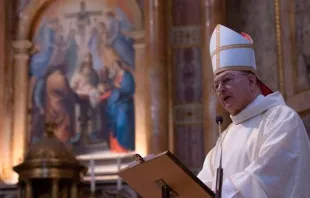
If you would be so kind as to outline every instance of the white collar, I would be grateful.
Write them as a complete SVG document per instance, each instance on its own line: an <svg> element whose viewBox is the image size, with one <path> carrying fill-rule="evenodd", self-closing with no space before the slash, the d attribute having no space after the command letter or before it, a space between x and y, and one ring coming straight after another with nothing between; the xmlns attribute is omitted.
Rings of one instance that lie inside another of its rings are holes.
<svg viewBox="0 0 310 198"><path fill-rule="evenodd" d="M239 113L237 115L233 116L232 115L230 116L234 124L239 124L262 113L272 107L278 105L285 105L285 102L280 92L276 92L266 96L260 95L251 103Z"/></svg>

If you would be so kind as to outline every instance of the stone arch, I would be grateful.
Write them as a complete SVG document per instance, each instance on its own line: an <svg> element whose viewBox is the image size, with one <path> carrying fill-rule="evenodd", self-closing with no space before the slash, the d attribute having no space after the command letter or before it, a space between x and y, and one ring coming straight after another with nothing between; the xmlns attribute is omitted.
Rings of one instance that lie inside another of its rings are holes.
<svg viewBox="0 0 310 198"><path fill-rule="evenodd" d="M19 17L20 17L18 25L17 36L17 40L28 40L29 35L31 30L32 25L35 19L43 8L47 7L49 4L54 2L56 1L50 0L31 0L26 6L22 12L21 12Z"/></svg>

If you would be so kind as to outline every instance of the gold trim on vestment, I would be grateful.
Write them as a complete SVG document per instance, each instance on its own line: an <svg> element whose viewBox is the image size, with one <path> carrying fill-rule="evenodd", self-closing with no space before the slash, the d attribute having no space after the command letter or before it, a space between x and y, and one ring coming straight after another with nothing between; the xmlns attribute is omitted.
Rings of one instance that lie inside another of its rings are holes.
<svg viewBox="0 0 310 198"><path fill-rule="evenodd" d="M280 0L274 0L275 21L276 38L277 56L277 60L278 78L279 78L278 81L280 91L283 95L284 99L286 99L286 93L284 79L284 74L283 55L282 42L281 23L281 4ZM292 6L293 10L294 8L293 1L289 1ZM290 16L291 16L291 12L289 11ZM294 39L291 40L294 42ZM292 22L295 20L291 20ZM293 70L293 72L295 71L297 70ZM291 34L294 35L296 34Z"/></svg>
<svg viewBox="0 0 310 198"><path fill-rule="evenodd" d="M253 49L254 47L254 45L252 44L231 44L233 45L228 45L220 47L221 46L217 46L217 49L216 47L215 51L212 52L211 57L211 58L216 54L218 53L218 55L220 51L229 50L227 49L243 48L249 48Z"/></svg>

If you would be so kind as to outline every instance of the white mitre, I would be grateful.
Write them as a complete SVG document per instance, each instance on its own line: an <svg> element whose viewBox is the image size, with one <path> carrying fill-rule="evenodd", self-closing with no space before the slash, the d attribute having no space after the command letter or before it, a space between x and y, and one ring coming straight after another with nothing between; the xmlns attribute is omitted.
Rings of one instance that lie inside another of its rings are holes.
<svg viewBox="0 0 310 198"><path fill-rule="evenodd" d="M253 41L250 36L245 33L240 34L224 26L219 24L215 28L212 34L209 47L212 64L213 74L215 75L221 72L228 70L235 70L250 71L256 74L256 67L255 54L253 46ZM267 86L258 79L258 82L261 88L264 95L267 95L273 92Z"/></svg>
<svg viewBox="0 0 310 198"><path fill-rule="evenodd" d="M255 55L253 47L253 43L252 39L248 36L248 39L236 32L222 25L217 25L212 34L210 42L210 54L212 62L213 71L214 75L224 70L247 70L251 71L255 73L256 71Z"/></svg>

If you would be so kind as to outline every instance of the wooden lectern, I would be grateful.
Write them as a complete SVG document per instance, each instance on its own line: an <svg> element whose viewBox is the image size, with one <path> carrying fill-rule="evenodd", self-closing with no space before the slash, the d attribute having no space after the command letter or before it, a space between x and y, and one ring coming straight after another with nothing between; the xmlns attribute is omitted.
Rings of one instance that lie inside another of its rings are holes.
<svg viewBox="0 0 310 198"><path fill-rule="evenodd" d="M131 164L127 167L121 170L118 175L130 186L138 193L145 198L175 198L173 197L182 198L211 198L215 197L215 193L211 190L203 183L176 158L173 154L167 151L157 155L149 156L144 158L140 157L137 153L136 157L136 161Z"/></svg>

